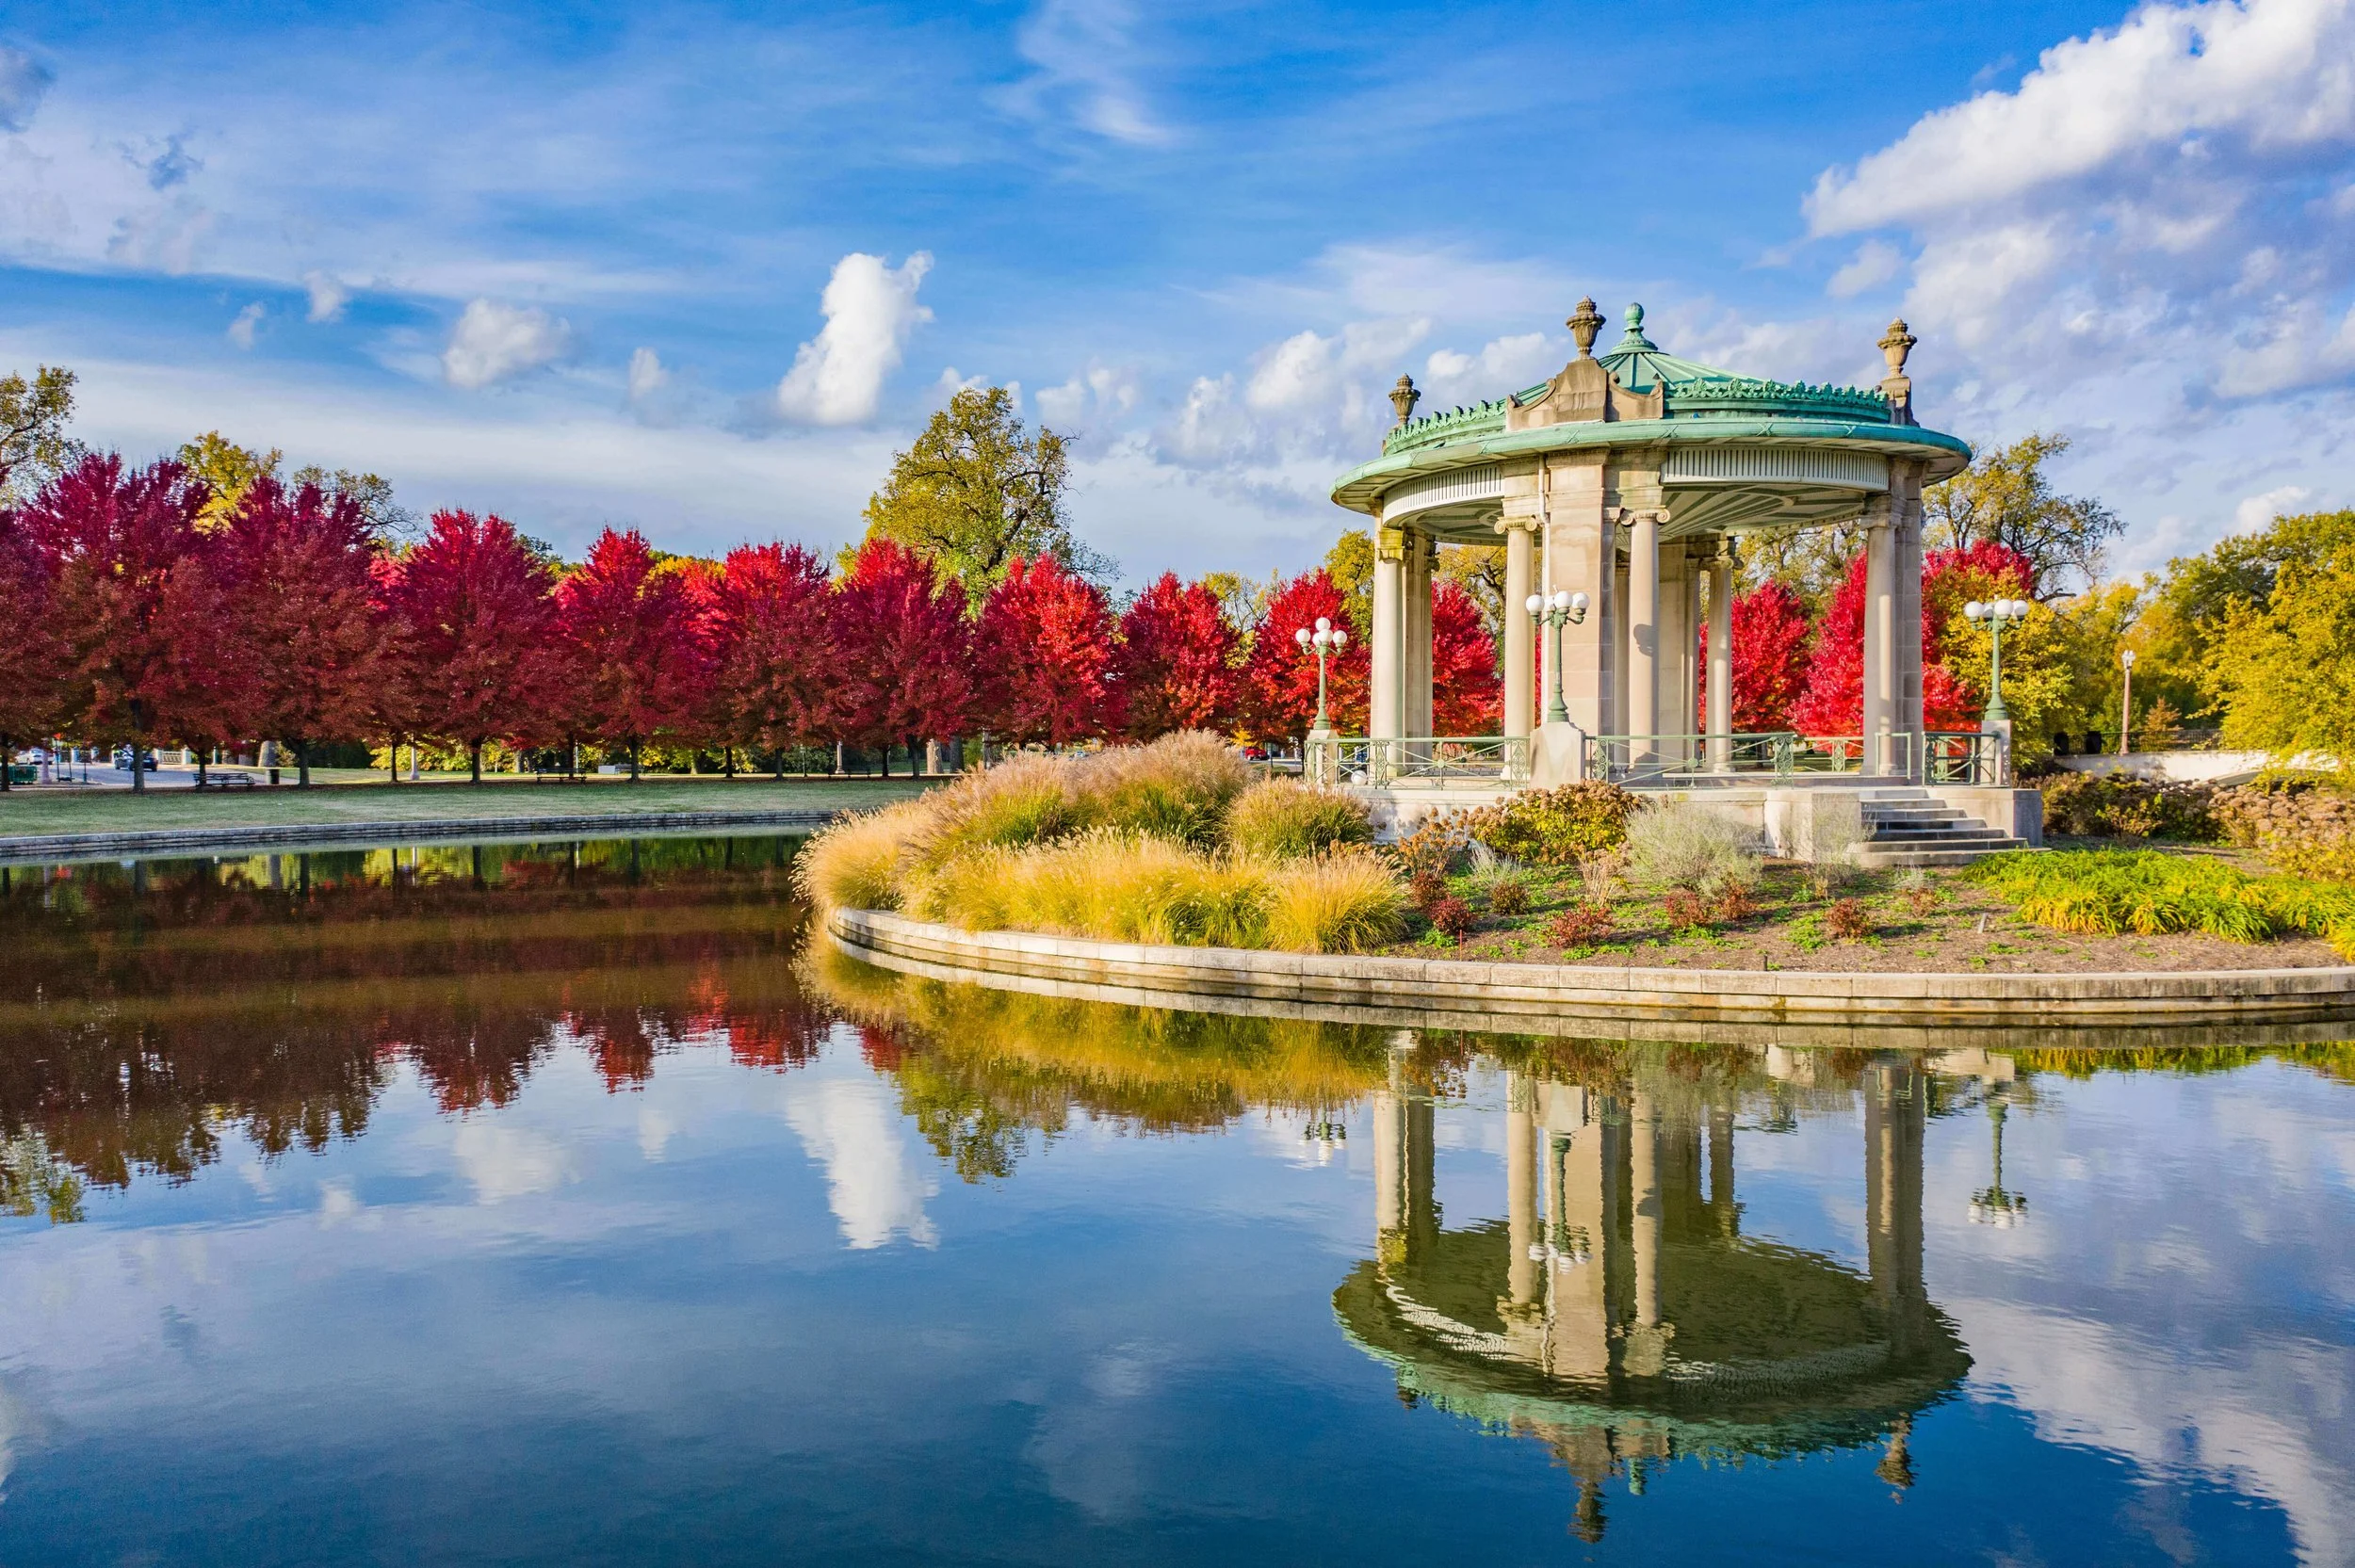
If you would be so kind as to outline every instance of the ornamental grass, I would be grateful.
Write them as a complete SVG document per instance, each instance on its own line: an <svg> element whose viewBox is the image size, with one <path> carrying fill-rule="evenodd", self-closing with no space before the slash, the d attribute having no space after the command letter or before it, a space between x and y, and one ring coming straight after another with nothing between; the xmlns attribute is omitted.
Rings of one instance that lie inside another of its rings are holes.
<svg viewBox="0 0 2355 1568"><path fill-rule="evenodd" d="M1341 849L1292 862L1276 863L1271 873L1266 915L1267 946L1284 950L1309 953L1354 953L1385 945L1397 937L1404 924L1405 895L1397 874L1387 862L1362 849Z"/></svg>
<svg viewBox="0 0 2355 1568"><path fill-rule="evenodd" d="M1269 858L1289 859L1319 853L1345 845L1370 844L1374 836L1371 816L1363 800L1341 790L1309 786L1291 780L1269 779L1251 785L1233 801L1226 822L1226 840L1237 852Z"/></svg>
<svg viewBox="0 0 2355 1568"><path fill-rule="evenodd" d="M2355 888L2282 875L2253 875L2217 860L2149 851L2015 851L1987 858L1967 873L2014 903L2022 917L2059 930L2102 935L2198 932L2250 945L2297 933L2325 938L2344 957L2355 958Z"/></svg>
<svg viewBox="0 0 2355 1568"><path fill-rule="evenodd" d="M897 910L901 906L902 868L916 842L932 824L930 796L840 818L809 840L796 859L792 876L803 896L820 910L844 909Z"/></svg>

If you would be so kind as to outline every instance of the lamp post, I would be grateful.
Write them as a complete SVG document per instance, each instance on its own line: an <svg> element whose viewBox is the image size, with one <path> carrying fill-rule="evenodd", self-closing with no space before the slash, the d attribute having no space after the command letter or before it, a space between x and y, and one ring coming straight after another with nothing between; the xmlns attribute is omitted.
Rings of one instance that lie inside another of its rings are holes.
<svg viewBox="0 0 2355 1568"><path fill-rule="evenodd" d="M1968 1210L1970 1221L2003 1228L2015 1227L2027 1218L2028 1201L2024 1195L2005 1188L2003 1174L2003 1132L2008 1099L2001 1094L1989 1096L1988 1107L1992 1137L1992 1183L1990 1188L1974 1192Z"/></svg>
<svg viewBox="0 0 2355 1568"><path fill-rule="evenodd" d="M2017 624L2024 621L2031 607L2022 600L1999 600L1990 603L1973 601L1965 606L1965 618L1975 623L1984 621L1990 626L1991 638L1990 696L1984 714L1987 719L2006 723L2010 718L2003 699L2001 684L2001 634L2005 626Z"/></svg>
<svg viewBox="0 0 2355 1568"><path fill-rule="evenodd" d="M1552 666L1546 722L1569 722L1564 692L1561 629L1566 625L1584 623L1590 601L1585 593L1556 590L1552 595L1534 594L1525 599L1524 608L1536 623L1552 631Z"/></svg>
<svg viewBox="0 0 2355 1568"><path fill-rule="evenodd" d="M1327 711L1327 665L1329 657L1338 655L1348 640L1347 631L1333 626L1329 618L1321 616L1316 620L1313 632L1307 628L1296 629L1295 641L1306 651L1312 651L1318 662L1318 704L1312 726L1311 736L1331 734Z"/></svg>
<svg viewBox="0 0 2355 1568"><path fill-rule="evenodd" d="M2130 751L2129 739L2131 720L2131 688L2132 673L2136 658L2135 651L2127 648L2121 652L2120 657L2123 672L2123 684L2121 699L2121 719L2118 751L2122 757Z"/></svg>

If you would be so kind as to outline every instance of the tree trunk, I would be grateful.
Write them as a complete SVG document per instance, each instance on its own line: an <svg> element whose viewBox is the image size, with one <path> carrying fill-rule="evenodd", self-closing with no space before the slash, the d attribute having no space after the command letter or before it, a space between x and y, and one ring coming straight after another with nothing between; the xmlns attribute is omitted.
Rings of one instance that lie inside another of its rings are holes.
<svg viewBox="0 0 2355 1568"><path fill-rule="evenodd" d="M785 751L781 746L772 753L773 761L774 777L779 782L783 781L785 769Z"/></svg>
<svg viewBox="0 0 2355 1568"><path fill-rule="evenodd" d="M196 783L199 787L203 786L207 781L209 761L208 749L199 749L197 752L197 767Z"/></svg>
<svg viewBox="0 0 2355 1568"><path fill-rule="evenodd" d="M845 775L845 745L838 739L835 746L835 762L834 772L838 777Z"/></svg>
<svg viewBox="0 0 2355 1568"><path fill-rule="evenodd" d="M143 736L140 732L134 730L131 745L132 756L131 760L132 788L135 794L144 793L145 785Z"/></svg>
<svg viewBox="0 0 2355 1568"><path fill-rule="evenodd" d="M640 782L640 744L634 739L629 744L629 760L630 779L633 784Z"/></svg>
<svg viewBox="0 0 2355 1568"><path fill-rule="evenodd" d="M906 745L911 764L910 772L912 777L920 777L923 766L918 747L918 741L917 736L911 736L906 738Z"/></svg>
<svg viewBox="0 0 2355 1568"><path fill-rule="evenodd" d="M732 782L736 772L734 750L732 746L723 748L723 777Z"/></svg>
<svg viewBox="0 0 2355 1568"><path fill-rule="evenodd" d="M298 787L308 789L311 785L310 770L308 756L308 741L298 739L291 743L296 755L298 777Z"/></svg>
<svg viewBox="0 0 2355 1568"><path fill-rule="evenodd" d="M5 792L12 787L13 746L8 736L0 735L0 792Z"/></svg>
<svg viewBox="0 0 2355 1568"><path fill-rule="evenodd" d="M481 772L480 762L483 742L478 739L471 742L469 747L470 766L470 783L479 787L481 781Z"/></svg>
<svg viewBox="0 0 2355 1568"><path fill-rule="evenodd" d="M388 752L387 756L388 783L396 784L399 782L398 768L398 756L399 745L397 737L388 737Z"/></svg>

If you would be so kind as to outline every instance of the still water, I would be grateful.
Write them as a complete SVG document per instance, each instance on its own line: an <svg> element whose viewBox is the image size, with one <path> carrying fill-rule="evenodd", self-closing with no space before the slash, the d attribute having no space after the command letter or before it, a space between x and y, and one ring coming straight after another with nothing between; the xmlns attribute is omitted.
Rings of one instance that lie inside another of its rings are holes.
<svg viewBox="0 0 2355 1568"><path fill-rule="evenodd" d="M7 873L0 929L0 1563L1445 1562L2355 1562L2355 1049L2311 1045L2120 1056L1613 1047L1145 1011L906 980L804 950L784 839L398 849Z"/></svg>

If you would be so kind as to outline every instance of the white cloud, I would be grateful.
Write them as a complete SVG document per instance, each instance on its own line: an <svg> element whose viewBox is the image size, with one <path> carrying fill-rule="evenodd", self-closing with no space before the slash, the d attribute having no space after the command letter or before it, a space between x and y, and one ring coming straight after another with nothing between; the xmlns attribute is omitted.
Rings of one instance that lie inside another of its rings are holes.
<svg viewBox="0 0 2355 1568"><path fill-rule="evenodd" d="M1893 246L1880 239L1869 239L1860 246L1850 260L1835 272L1826 289L1832 297L1842 299L1851 298L1896 278L1902 269L1905 256Z"/></svg>
<svg viewBox="0 0 2355 1568"><path fill-rule="evenodd" d="M660 425L674 423L680 415L682 399L673 370L663 364L655 349L642 346L633 351L626 370L626 400L628 408L642 423Z"/></svg>
<svg viewBox="0 0 2355 1568"><path fill-rule="evenodd" d="M0 131L20 132L24 131L54 76L25 51L0 45Z"/></svg>
<svg viewBox="0 0 2355 1568"><path fill-rule="evenodd" d="M339 320L344 314L350 296L349 288L339 280L327 272L316 269L305 273L303 281L308 296L307 321L316 324Z"/></svg>
<svg viewBox="0 0 2355 1568"><path fill-rule="evenodd" d="M479 1203L490 1204L552 1189L577 1175L573 1159L567 1149L547 1135L485 1116L463 1121L453 1136L452 1150L459 1171L475 1188Z"/></svg>
<svg viewBox="0 0 2355 1568"><path fill-rule="evenodd" d="M1126 368L1094 364L1060 386L1041 389L1036 395L1037 407L1043 419L1066 425L1075 423L1092 414L1101 419L1116 419L1136 410L1144 393L1137 373Z"/></svg>
<svg viewBox="0 0 2355 1568"><path fill-rule="evenodd" d="M1541 331L1493 338L1475 353L1467 354L1445 348L1435 350L1425 362L1422 390L1427 395L1423 413L1447 404L1492 399L1523 389L1556 373L1569 355L1569 346Z"/></svg>
<svg viewBox="0 0 2355 1568"><path fill-rule="evenodd" d="M476 390L555 363L570 353L574 334L568 323L538 308L502 305L482 298L467 304L441 358L445 377L452 386Z"/></svg>
<svg viewBox="0 0 2355 1568"><path fill-rule="evenodd" d="M1134 78L1145 56L1135 38L1137 9L1127 0L1045 0L1018 30L1017 45L1024 57L1040 70L1010 97L1016 108L1034 114L1051 103L1085 130L1101 137L1133 145L1161 146L1174 140L1173 133L1154 116Z"/></svg>
<svg viewBox="0 0 2355 1568"><path fill-rule="evenodd" d="M2241 534L2254 534L2268 526L2277 517L2293 513L2314 493L2305 486L2286 485L2242 499L2233 510L2233 531Z"/></svg>
<svg viewBox="0 0 2355 1568"><path fill-rule="evenodd" d="M846 1242L855 1250L877 1249L901 1234L921 1246L934 1245L938 1235L922 1205L937 1189L935 1180L916 1166L898 1107L885 1086L869 1077L804 1079L786 1107L786 1117L810 1156L824 1166L829 1188L829 1204Z"/></svg>
<svg viewBox="0 0 2355 1568"><path fill-rule="evenodd" d="M918 289L934 264L930 252L918 251L895 270L882 257L854 251L836 264L820 302L827 322L817 338L799 347L793 366L776 389L776 409L788 419L818 425L861 424L875 417L885 380L901 362L906 341L917 326L932 318L932 311L917 302Z"/></svg>
<svg viewBox="0 0 2355 1568"><path fill-rule="evenodd" d="M254 347L257 329L267 313L266 306L257 300L243 307L228 328L226 334L233 345L242 350L250 350Z"/></svg>

